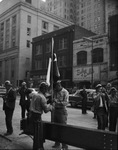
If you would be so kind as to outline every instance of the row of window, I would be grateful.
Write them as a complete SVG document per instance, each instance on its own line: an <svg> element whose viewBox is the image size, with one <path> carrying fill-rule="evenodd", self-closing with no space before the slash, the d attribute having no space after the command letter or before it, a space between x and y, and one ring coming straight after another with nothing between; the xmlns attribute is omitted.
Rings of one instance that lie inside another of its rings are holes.
<svg viewBox="0 0 118 150"><path fill-rule="evenodd" d="M5 47L6 49L10 47L10 44L12 48L13 47L16 45L16 25L17 19L15 14L13 17L6 20L6 22L4 22L0 23L0 49L3 50L4 40L5 38Z"/></svg>
<svg viewBox="0 0 118 150"><path fill-rule="evenodd" d="M99 63L103 62L103 49L101 48L96 48L95 50L94 48L91 54L92 56L92 63ZM83 65L87 64L87 52L85 51L81 51L77 53L77 65Z"/></svg>
<svg viewBox="0 0 118 150"><path fill-rule="evenodd" d="M91 56L92 54L92 63L102 63L103 61L103 49L101 48L95 48L97 49L93 49ZM86 65L87 63L87 52L85 51L81 51L77 53L77 65ZM61 67L65 67L66 65L66 56L59 56L58 59L58 66ZM43 68L43 60L41 59L37 59L39 60L35 60L35 70L39 70ZM46 60L46 67L47 69L49 59L48 57Z"/></svg>
<svg viewBox="0 0 118 150"><path fill-rule="evenodd" d="M67 48L67 38L60 38L59 41L58 46L58 50L62 50ZM40 44L36 46L35 51L35 55L39 55L42 54L43 50L43 46L44 45ZM50 41L46 42L46 49L45 47L46 53L51 52L52 47L52 43L53 42Z"/></svg>
<svg viewBox="0 0 118 150"><path fill-rule="evenodd" d="M35 62L35 67L34 65L35 69L36 70L40 70L45 67L43 65L43 60L41 59L37 59L39 60L35 60L34 64ZM59 56L58 59L58 66L61 67L66 67L66 56ZM49 58L46 58L46 67L45 65L46 69L48 66Z"/></svg>

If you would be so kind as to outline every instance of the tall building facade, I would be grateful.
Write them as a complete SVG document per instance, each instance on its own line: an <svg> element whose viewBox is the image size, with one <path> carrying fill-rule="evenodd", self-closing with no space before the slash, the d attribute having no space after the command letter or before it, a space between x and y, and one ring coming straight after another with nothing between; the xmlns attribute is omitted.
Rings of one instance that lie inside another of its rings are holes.
<svg viewBox="0 0 118 150"><path fill-rule="evenodd" d="M108 33L108 24L109 16L114 16L112 15L118 14L118 1L116 0L62 0L46 0L46 7L48 11L52 12L57 15L63 17L63 18L73 22L74 23L86 29L96 33L97 34L101 34Z"/></svg>
<svg viewBox="0 0 118 150"><path fill-rule="evenodd" d="M94 32L98 34L108 33L108 22L109 16L113 15L118 14L118 4L117 0L77 0L76 3L77 3L76 6L77 6L76 9L76 23L85 28Z"/></svg>
<svg viewBox="0 0 118 150"><path fill-rule="evenodd" d="M27 78L27 72L30 71L31 67L32 45L32 38L58 29L63 28L69 25L71 25L71 22L65 20L50 13L46 13L45 11L39 9L38 6L38 0L3 0L0 4L0 83L2 84L6 80L11 80L14 86L18 86L20 82L26 78Z"/></svg>
<svg viewBox="0 0 118 150"><path fill-rule="evenodd" d="M67 20L71 21L75 23L76 15L76 0L46 0L46 5L47 11L52 12L58 16L59 16Z"/></svg>

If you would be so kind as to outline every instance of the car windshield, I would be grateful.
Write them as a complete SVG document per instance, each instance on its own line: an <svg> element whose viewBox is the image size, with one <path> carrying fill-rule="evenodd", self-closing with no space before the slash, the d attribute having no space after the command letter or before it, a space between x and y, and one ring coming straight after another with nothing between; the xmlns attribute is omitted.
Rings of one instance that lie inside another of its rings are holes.
<svg viewBox="0 0 118 150"><path fill-rule="evenodd" d="M86 89L87 93L88 98L89 97L93 97L92 96L95 91L95 89ZM80 91L82 91L82 89L78 90L72 95L76 96L80 96Z"/></svg>

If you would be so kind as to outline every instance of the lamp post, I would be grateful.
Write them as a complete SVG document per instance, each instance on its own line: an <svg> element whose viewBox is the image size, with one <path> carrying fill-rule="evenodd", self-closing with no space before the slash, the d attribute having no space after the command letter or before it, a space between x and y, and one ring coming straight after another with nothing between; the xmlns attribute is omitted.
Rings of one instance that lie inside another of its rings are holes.
<svg viewBox="0 0 118 150"><path fill-rule="evenodd" d="M90 42L91 42L91 49L92 47L91 54L91 88L93 88L93 44L94 40L90 38L84 37L83 36L83 40Z"/></svg>

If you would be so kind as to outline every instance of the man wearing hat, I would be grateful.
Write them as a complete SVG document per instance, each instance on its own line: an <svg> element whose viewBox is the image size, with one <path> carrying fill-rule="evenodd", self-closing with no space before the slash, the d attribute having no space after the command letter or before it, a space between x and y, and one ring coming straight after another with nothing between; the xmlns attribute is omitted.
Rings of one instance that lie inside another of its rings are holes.
<svg viewBox="0 0 118 150"><path fill-rule="evenodd" d="M109 131L116 131L117 122L118 116L118 100L117 91L115 87L112 87L110 92L109 101Z"/></svg>
<svg viewBox="0 0 118 150"><path fill-rule="evenodd" d="M55 84L54 82L54 97L53 95L54 99L54 103L53 104L54 108L54 112L53 112L54 114L53 119L55 120L52 120L56 123L67 124L67 111L66 107L68 104L69 95L68 91L64 88L62 87L61 82L59 79ZM60 148L60 144L57 140L53 146L53 148ZM68 146L64 143L62 143L62 149L67 150L68 148Z"/></svg>
<svg viewBox="0 0 118 150"><path fill-rule="evenodd" d="M103 88L101 84L98 84L96 87L96 95L94 95L95 104L96 116L97 114L98 129L100 129L105 130L107 118L108 107L106 102L105 95L104 93L103 95L102 88Z"/></svg>
<svg viewBox="0 0 118 150"><path fill-rule="evenodd" d="M20 88L19 88L17 92L20 94L20 100L19 104L21 107L21 117L22 119L26 117L25 116L26 111L29 112L30 100L29 95L31 92L32 91L28 89L26 85L26 82L22 82L22 84Z"/></svg>
<svg viewBox="0 0 118 150"><path fill-rule="evenodd" d="M29 120L31 124L33 127L34 129L34 126L35 122L43 120L42 119L42 115L44 111L46 113L52 110L53 108L51 104L47 104L46 95L47 89L48 91L48 86L46 82L42 82L39 86L39 93L34 93L31 100L30 107L29 116ZM33 149L36 149L35 144L33 144ZM41 145L42 150L43 149L43 145ZM34 140L35 142L35 139Z"/></svg>
<svg viewBox="0 0 118 150"><path fill-rule="evenodd" d="M3 105L3 109L5 113L5 119L7 131L4 135L7 136L7 135L11 135L13 133L12 120L14 110L15 106L16 94L17 93L13 90L12 85L8 79L6 82L5 80L5 84L6 92L5 96L3 96L4 104Z"/></svg>

